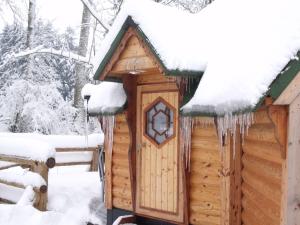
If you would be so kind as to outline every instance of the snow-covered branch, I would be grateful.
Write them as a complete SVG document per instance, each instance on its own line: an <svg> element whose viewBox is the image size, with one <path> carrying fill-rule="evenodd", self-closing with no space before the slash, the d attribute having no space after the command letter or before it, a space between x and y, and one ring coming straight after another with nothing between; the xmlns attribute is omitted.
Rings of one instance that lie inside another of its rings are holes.
<svg viewBox="0 0 300 225"><path fill-rule="evenodd" d="M21 52L10 55L9 58L18 58L23 57L34 54L50 54L65 57L76 61L80 63L89 64L89 60L88 57L84 57L74 53L70 52L65 52L61 50L57 50L52 48L44 48L41 46L40 46L33 49L26 50Z"/></svg>
<svg viewBox="0 0 300 225"><path fill-rule="evenodd" d="M81 0L82 2L87 8L91 14L97 21L105 30L105 32L108 32L109 30L107 26L105 25L104 24L101 20L101 18L99 17L97 12L96 11L91 5L88 1L89 0Z"/></svg>

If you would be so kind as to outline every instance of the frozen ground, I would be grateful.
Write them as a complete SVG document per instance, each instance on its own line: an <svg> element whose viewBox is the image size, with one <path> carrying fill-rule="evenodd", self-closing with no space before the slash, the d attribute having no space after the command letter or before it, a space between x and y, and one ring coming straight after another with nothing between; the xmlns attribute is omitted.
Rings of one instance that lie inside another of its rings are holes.
<svg viewBox="0 0 300 225"><path fill-rule="evenodd" d="M102 202L101 189L98 172L87 172L79 168L70 171L55 168L50 172L49 179L49 187L48 212L41 212L29 205L12 205L0 204L0 225L85 225L89 222L93 224L106 224L106 212Z"/></svg>

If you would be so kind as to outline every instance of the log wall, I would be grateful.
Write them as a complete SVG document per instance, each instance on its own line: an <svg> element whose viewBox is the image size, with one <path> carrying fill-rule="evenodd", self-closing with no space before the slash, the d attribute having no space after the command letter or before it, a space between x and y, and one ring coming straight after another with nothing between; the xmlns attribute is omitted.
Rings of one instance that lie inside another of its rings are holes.
<svg viewBox="0 0 300 225"><path fill-rule="evenodd" d="M221 179L219 172L221 169L221 163L219 143L215 126L213 125L204 127L196 126L193 131L192 135L191 164L189 182L189 223L197 225L220 225L221 221Z"/></svg>
<svg viewBox="0 0 300 225"><path fill-rule="evenodd" d="M245 135L244 143L242 146L243 151L242 160L242 225L279 225L280 223L281 200L282 162L280 147L276 139L275 132L275 127L268 115L267 110L261 110L255 113L255 124L250 127L247 135Z"/></svg>
<svg viewBox="0 0 300 225"><path fill-rule="evenodd" d="M132 210L131 182L130 181L129 154L129 149L130 139L129 130L125 115L124 113L116 116L116 122L114 130L114 136L112 156L112 206L118 208L128 210Z"/></svg>

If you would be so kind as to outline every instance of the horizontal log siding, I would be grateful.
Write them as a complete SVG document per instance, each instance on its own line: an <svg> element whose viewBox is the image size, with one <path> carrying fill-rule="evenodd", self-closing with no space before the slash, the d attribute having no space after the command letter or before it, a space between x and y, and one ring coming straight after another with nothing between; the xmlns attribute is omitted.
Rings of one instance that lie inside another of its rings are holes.
<svg viewBox="0 0 300 225"><path fill-rule="evenodd" d="M191 162L189 185L190 186L189 193L189 223L197 225L220 225L221 218L221 180L219 173L221 166L219 143L215 127L216 126L212 125L207 127L196 126L193 131L192 137Z"/></svg>
<svg viewBox="0 0 300 225"><path fill-rule="evenodd" d="M275 135L275 128L267 114L267 110L261 110L255 113L255 123L249 128L248 135L245 135L244 145L243 143L242 170L242 221L243 225L279 225L280 223L281 186L282 172L282 162L279 145L276 140Z"/></svg>
<svg viewBox="0 0 300 225"><path fill-rule="evenodd" d="M116 122L114 130L114 137L112 159L112 202L114 207L126 210L132 210L132 204L131 187L130 178L129 161L128 159L130 138L128 124L127 125L125 114L120 114L116 116Z"/></svg>

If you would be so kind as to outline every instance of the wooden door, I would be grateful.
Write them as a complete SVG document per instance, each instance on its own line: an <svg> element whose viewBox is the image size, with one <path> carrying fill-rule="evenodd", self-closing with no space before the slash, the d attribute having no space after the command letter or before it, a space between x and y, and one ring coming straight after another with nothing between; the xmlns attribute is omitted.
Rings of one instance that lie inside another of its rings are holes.
<svg viewBox="0 0 300 225"><path fill-rule="evenodd" d="M177 89L163 90L161 85L144 86L138 87L137 100L137 172L136 213L160 219L161 220L167 220L179 223L183 223L183 207L182 168L180 163L178 125L179 98Z"/></svg>

